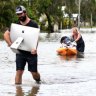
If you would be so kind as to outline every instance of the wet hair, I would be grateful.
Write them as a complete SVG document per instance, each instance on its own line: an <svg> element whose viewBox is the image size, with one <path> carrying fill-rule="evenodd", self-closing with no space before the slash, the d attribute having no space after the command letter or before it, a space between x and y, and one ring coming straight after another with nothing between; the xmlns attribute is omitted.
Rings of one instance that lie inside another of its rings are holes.
<svg viewBox="0 0 96 96"><path fill-rule="evenodd" d="M72 29L72 33L74 30L76 34L77 33L79 32L77 27L73 27Z"/></svg>

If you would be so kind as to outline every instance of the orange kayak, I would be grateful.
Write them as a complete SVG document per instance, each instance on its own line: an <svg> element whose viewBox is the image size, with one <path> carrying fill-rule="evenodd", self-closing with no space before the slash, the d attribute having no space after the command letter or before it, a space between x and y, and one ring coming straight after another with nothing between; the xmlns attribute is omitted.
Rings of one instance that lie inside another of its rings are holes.
<svg viewBox="0 0 96 96"><path fill-rule="evenodd" d="M57 49L57 53L60 55L67 55L65 56L76 55L77 53L77 51L75 47L62 47L64 48L59 48Z"/></svg>

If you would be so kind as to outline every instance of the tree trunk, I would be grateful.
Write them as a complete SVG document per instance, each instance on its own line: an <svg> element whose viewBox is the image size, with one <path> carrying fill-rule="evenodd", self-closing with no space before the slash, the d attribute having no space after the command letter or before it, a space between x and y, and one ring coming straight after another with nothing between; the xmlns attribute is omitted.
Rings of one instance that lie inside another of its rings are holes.
<svg viewBox="0 0 96 96"><path fill-rule="evenodd" d="M45 13L47 17L48 21L48 33L53 33L53 28L51 19L48 13Z"/></svg>

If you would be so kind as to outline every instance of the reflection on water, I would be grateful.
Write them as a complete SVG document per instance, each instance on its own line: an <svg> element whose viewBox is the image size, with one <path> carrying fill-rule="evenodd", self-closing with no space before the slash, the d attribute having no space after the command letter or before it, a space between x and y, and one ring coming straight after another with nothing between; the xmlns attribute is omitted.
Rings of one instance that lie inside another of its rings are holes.
<svg viewBox="0 0 96 96"><path fill-rule="evenodd" d="M61 60L69 60L67 61L73 60L77 60L81 58L84 58L84 53L79 53L76 55L75 55L65 56L67 55L63 56L57 55L59 56Z"/></svg>
<svg viewBox="0 0 96 96"><path fill-rule="evenodd" d="M16 96L24 96L24 93L21 86L16 86Z"/></svg>
<svg viewBox="0 0 96 96"><path fill-rule="evenodd" d="M39 87L37 86L32 86L32 89L30 90L25 94L24 90L23 90L22 86L18 86L17 84L16 89L16 96L36 96L37 92L38 94Z"/></svg>

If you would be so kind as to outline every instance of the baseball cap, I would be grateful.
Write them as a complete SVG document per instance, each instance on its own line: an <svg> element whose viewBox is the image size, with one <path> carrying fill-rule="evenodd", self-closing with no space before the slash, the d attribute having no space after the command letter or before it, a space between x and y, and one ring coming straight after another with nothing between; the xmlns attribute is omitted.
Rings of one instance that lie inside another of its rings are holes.
<svg viewBox="0 0 96 96"><path fill-rule="evenodd" d="M23 6L19 6L17 7L16 8L16 14L19 14L24 12L25 10L26 12L26 8Z"/></svg>

